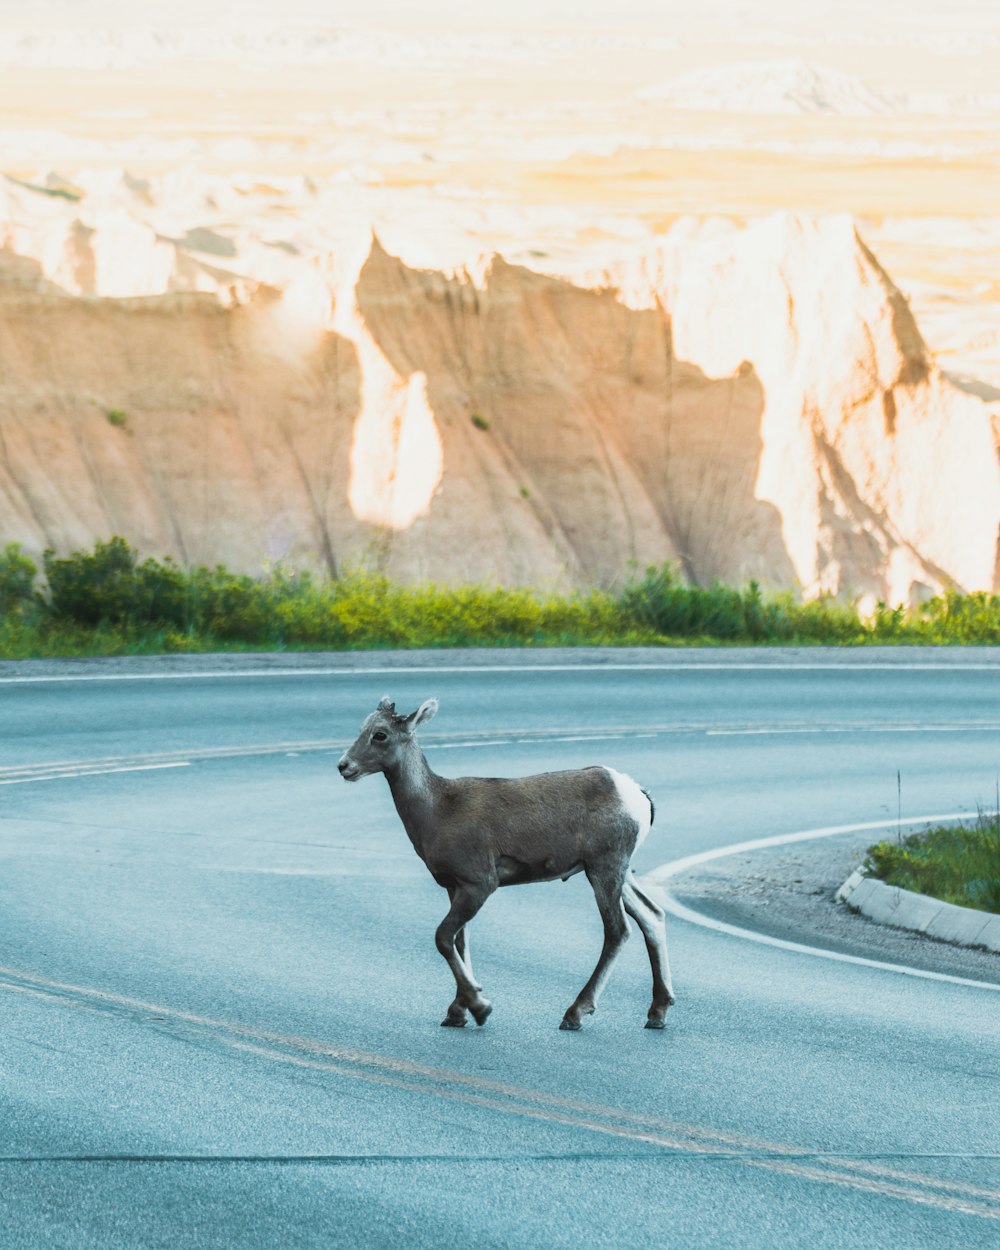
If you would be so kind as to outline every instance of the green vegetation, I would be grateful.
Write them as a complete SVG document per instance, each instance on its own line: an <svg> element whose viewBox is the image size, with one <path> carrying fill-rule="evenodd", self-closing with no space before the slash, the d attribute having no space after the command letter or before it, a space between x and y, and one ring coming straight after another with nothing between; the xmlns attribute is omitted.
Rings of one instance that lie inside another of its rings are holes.
<svg viewBox="0 0 1000 1250"><path fill-rule="evenodd" d="M628 618L661 638L707 639L733 643L855 643L877 640L852 607L827 598L801 604L790 592L766 597L755 582L742 590L716 585L706 588L682 584L669 565L648 569L641 581L628 585L617 600Z"/></svg>
<svg viewBox="0 0 1000 1250"><path fill-rule="evenodd" d="M106 410L106 418L111 425L120 428L125 428L127 424L127 415L122 409L113 407Z"/></svg>
<svg viewBox="0 0 1000 1250"><path fill-rule="evenodd" d="M5 619L14 613L18 613L32 600L34 581L37 571L35 564L21 553L19 544L8 544L0 555L0 619Z"/></svg>
<svg viewBox="0 0 1000 1250"><path fill-rule="evenodd" d="M471 414L471 420L473 425L478 429L482 431L488 431L490 427L490 422L481 414L476 412Z"/></svg>
<svg viewBox="0 0 1000 1250"><path fill-rule="evenodd" d="M1000 595L949 593L911 612L881 607L866 621L852 606L826 598L802 604L791 593L767 595L754 583L743 589L685 586L668 566L652 568L619 591L594 591L565 594L490 586L397 585L378 573L355 571L331 580L277 568L257 579L221 567L184 569L171 560L143 559L120 537L62 558L46 551L41 587L36 566L12 543L0 552L0 658L251 648L349 648L475 646L750 644L1000 643Z"/></svg>
<svg viewBox="0 0 1000 1250"><path fill-rule="evenodd" d="M973 825L941 827L892 841L884 841L868 848L865 869L890 884L952 903L1000 914L1000 814L987 815L981 812Z"/></svg>

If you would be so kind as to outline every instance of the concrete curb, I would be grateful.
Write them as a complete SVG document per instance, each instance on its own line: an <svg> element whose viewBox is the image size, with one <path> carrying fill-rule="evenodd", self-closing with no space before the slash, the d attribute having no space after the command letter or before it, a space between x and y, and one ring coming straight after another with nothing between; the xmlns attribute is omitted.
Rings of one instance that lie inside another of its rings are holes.
<svg viewBox="0 0 1000 1250"><path fill-rule="evenodd" d="M974 909L951 904L920 894L889 885L872 877L866 877L861 869L856 869L836 892L836 898L875 922L922 933L939 940L963 946L983 948L1000 954L1000 916Z"/></svg>

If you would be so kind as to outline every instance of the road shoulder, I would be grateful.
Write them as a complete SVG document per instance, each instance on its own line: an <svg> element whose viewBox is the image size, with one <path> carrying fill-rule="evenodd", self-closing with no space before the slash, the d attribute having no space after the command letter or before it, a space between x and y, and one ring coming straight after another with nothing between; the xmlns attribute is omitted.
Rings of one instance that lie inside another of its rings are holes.
<svg viewBox="0 0 1000 1250"><path fill-rule="evenodd" d="M821 841L742 852L704 863L669 881L669 891L688 907L711 918L778 938L854 956L1000 985L1000 955L938 941L923 934L876 923L836 901L836 892L861 861L872 837L855 833Z"/></svg>
<svg viewBox="0 0 1000 1250"><path fill-rule="evenodd" d="M230 651L218 653L0 660L0 681L204 676L296 674L318 671L409 670L457 667L464 669L505 667L520 668L560 666L664 668L734 667L745 668L892 668L1000 669L1000 648L980 646L871 646L849 647L736 647L730 646L457 648L361 651Z"/></svg>

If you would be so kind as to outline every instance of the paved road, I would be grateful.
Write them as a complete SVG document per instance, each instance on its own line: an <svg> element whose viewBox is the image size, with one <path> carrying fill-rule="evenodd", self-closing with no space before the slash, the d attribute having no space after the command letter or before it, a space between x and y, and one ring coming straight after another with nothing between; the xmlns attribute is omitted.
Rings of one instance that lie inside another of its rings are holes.
<svg viewBox="0 0 1000 1250"><path fill-rule="evenodd" d="M597 957L600 925L585 881L501 891L474 924L475 967L496 1007L485 1029L440 1030L451 982L432 942L445 900L407 844L381 778L346 787L332 765L364 715L387 690L402 708L437 694L442 709L424 739L431 764L442 772L508 774L601 761L631 772L656 794L658 820L637 864L641 870L731 842L837 823L897 817L897 769L905 816L990 803L1000 768L1000 662L984 652L717 652L271 658L262 672L249 660L2 667L0 682L0 1246L7 1247L758 1247L994 1247L1000 1234L1000 994L778 950L674 920L669 935L679 1001L663 1035L643 1030L649 974L641 941L626 948L597 1014L578 1035L555 1027Z"/></svg>

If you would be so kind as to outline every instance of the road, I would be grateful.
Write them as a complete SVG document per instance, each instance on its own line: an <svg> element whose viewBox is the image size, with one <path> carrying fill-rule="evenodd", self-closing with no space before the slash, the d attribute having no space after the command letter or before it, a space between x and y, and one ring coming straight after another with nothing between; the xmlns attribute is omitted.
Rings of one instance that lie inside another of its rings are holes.
<svg viewBox="0 0 1000 1250"><path fill-rule="evenodd" d="M602 761L633 775L655 794L658 818L636 861L640 872L726 844L824 826L975 808L992 802L1000 765L1000 658L983 651L462 653L125 662L0 667L0 1247L530 1247L993 1248L1000 1237L1000 993L753 943L672 917L668 932L678 1000L663 1034L644 1030L649 974L642 941L629 942L596 1013L577 1035L556 1028L600 949L600 922L585 879L499 891L473 925L476 971L496 1009L484 1029L438 1028L453 988L432 937L447 900L411 851L381 777L345 786L334 762L383 692L405 710L434 694L442 707L423 739L431 766L443 773L508 775Z"/></svg>

